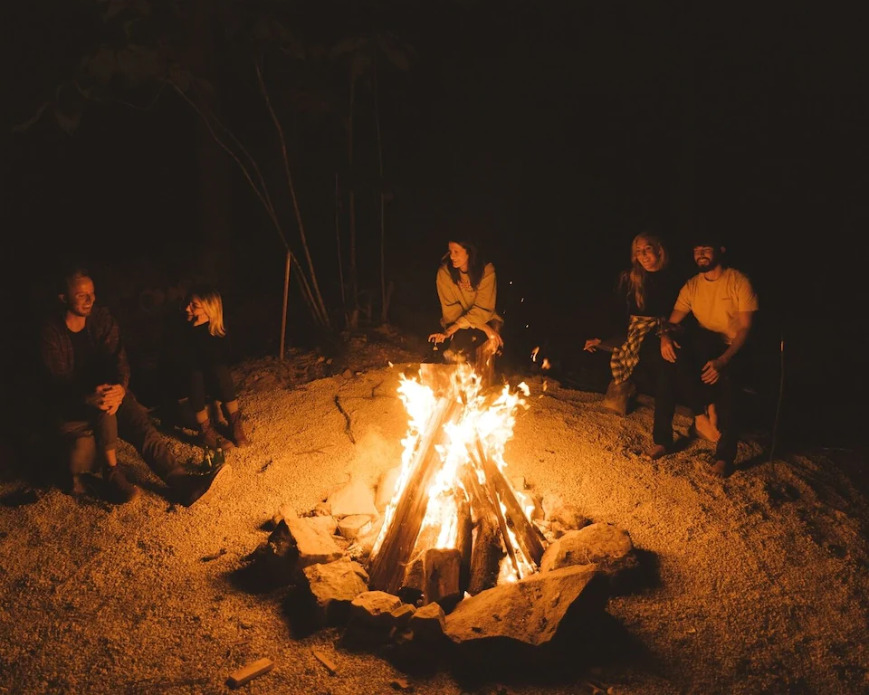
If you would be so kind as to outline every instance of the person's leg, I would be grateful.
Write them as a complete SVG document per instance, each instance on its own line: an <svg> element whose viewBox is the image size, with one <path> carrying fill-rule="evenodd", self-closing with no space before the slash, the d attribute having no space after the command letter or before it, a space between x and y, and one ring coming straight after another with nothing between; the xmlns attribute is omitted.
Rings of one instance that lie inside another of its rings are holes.
<svg viewBox="0 0 869 695"><path fill-rule="evenodd" d="M67 473L67 483L70 494L78 496L86 492L84 477L94 471L97 457L97 446L90 422L77 420L60 423L58 430L58 440L61 447Z"/></svg>
<svg viewBox="0 0 869 695"><path fill-rule="evenodd" d="M124 503L131 501L139 496L139 489L129 481L118 467L117 452L118 430L118 422L117 415L98 410L94 417L94 428L97 445L102 461L104 479L108 486L108 495L113 502Z"/></svg>
<svg viewBox="0 0 869 695"><path fill-rule="evenodd" d="M742 362L737 354L721 373L717 386L717 395L715 403L718 426L721 433L721 437L716 446L715 459L713 470L715 474L725 477L732 473L738 450L739 428L739 410L737 402L739 390Z"/></svg>
<svg viewBox="0 0 869 695"><path fill-rule="evenodd" d="M673 418L675 413L676 399L676 365L663 359L660 350L660 339L654 335L646 335L640 350L640 365L651 374L654 391L653 448L650 454L653 458L657 458L670 450L673 445Z"/></svg>
<svg viewBox="0 0 869 695"><path fill-rule="evenodd" d="M473 364L475 362L477 349L486 343L487 337L484 331L474 328L469 328L456 331L445 346L444 351L444 359L451 362L469 362Z"/></svg>
<svg viewBox="0 0 869 695"><path fill-rule="evenodd" d="M242 422L242 416L237 398L223 403L224 414L231 429L231 436L236 446L241 447L249 445L250 441L244 429Z"/></svg>
<svg viewBox="0 0 869 695"><path fill-rule="evenodd" d="M690 394L690 406L694 415L694 432L705 440L715 443L719 441L721 434L715 423L710 419L708 411L709 405L715 401L717 386L705 384L701 379L702 367L706 362L720 355L723 351L721 336L698 326L691 330L683 348L688 350L686 356L686 365L689 371L683 382L688 384L688 390Z"/></svg>
<svg viewBox="0 0 869 695"><path fill-rule="evenodd" d="M172 501L187 506L204 499L212 493L216 482L220 479L225 479L231 475L229 464L214 467L205 473L199 473L188 470L177 460L165 441L153 424L147 411L136 399L129 390L118 412L119 435L131 443L149 466L168 485L168 495Z"/></svg>
<svg viewBox="0 0 869 695"><path fill-rule="evenodd" d="M189 376L190 392L190 403L194 413L199 433L199 444L208 449L232 449L233 443L222 436L216 429L210 416L206 402L207 392L206 376L203 370L192 370Z"/></svg>
<svg viewBox="0 0 869 695"><path fill-rule="evenodd" d="M159 476L164 479L167 474L179 465L164 439L154 425L147 411L138 401L132 392L128 391L117 413L119 436L129 442L142 457L146 464Z"/></svg>

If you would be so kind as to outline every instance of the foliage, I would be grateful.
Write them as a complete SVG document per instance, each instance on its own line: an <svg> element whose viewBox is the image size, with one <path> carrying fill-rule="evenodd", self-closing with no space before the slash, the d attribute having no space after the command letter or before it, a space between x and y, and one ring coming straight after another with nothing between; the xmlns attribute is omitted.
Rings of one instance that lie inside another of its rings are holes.
<svg viewBox="0 0 869 695"><path fill-rule="evenodd" d="M347 139L349 182L346 193L352 201L356 177L352 172L353 98L348 102L340 83L348 81L351 90L373 86L378 62L408 71L413 51L388 32L353 33L359 26L332 27L313 21L304 4L283 0L92 0L80 3L80 20L89 29L80 33L79 60L67 69L52 93L16 131L25 131L50 116L65 133L75 134L88 110L109 102L122 103L134 109L153 110L165 99L178 98L195 112L213 138L241 172L293 264L293 275L315 323L328 330L339 311L327 306L317 277L332 265L322 259L315 263L304 222L294 172L300 165L294 143L304 139L305 128L330 128L334 140ZM239 120L238 112L224 107L240 101L251 105L243 116L260 120L255 128ZM380 171L369 174L382 185L382 156L377 131ZM351 238L349 256L354 269L356 238ZM270 129L272 146L263 146L262 133ZM353 272L352 300L358 307L358 291ZM257 135L255 143L241 133L246 130ZM343 249L338 238L339 275ZM327 230L317 228L319 237Z"/></svg>

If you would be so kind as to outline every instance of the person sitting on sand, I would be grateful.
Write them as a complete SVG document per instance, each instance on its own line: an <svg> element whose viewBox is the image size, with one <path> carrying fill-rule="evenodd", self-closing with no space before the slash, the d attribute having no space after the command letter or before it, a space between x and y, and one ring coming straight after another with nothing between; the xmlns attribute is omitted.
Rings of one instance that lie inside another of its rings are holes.
<svg viewBox="0 0 869 695"><path fill-rule="evenodd" d="M183 314L183 325L179 322L166 345L171 365L170 386L179 400L186 399L194 414L199 433L199 444L205 448L213 450L247 446L250 442L242 423L242 415L230 368L230 347L225 324L222 297L219 291L210 286L197 286L188 291ZM218 431L210 416L206 400L209 396L218 402L229 426L228 439Z"/></svg>
<svg viewBox="0 0 869 695"><path fill-rule="evenodd" d="M430 334L428 339L437 349L442 347L444 360L450 362L468 362L473 363L486 384L491 384L494 376L494 358L503 347L501 332L503 320L496 311L497 282L494 264L485 260L477 243L470 240L450 240L448 244L448 251L442 258L436 274L436 286L441 308L441 331Z"/></svg>
<svg viewBox="0 0 869 695"><path fill-rule="evenodd" d="M118 324L107 308L96 305L95 286L90 273L82 267L75 267L64 274L58 297L61 305L43 323L40 330L40 360L45 399L54 432L62 446L71 495L78 496L88 493L84 477L99 466L106 485L109 500L118 503L130 502L139 496L139 488L127 479L118 465L117 446L119 437L130 443L154 472L166 482L170 498L186 506L191 505L212 491L218 478L225 478L229 471L228 464L203 472L191 471L176 459L164 438L156 429L147 411L138 401L129 386L130 368Z"/></svg>
<svg viewBox="0 0 869 695"><path fill-rule="evenodd" d="M720 477L728 477L734 470L738 441L738 409L736 399L740 389L745 345L749 338L754 314L759 308L758 299L750 280L743 272L725 265L724 256L726 249L714 236L707 234L696 239L693 248L693 258L699 272L688 280L681 288L661 341L661 353L664 359L672 363L682 361L690 376L691 404L696 417L702 418L706 402L714 405L708 438L717 443L710 473ZM680 335L680 324L690 313L694 316L698 325L684 335ZM687 343L688 351L685 359L677 352L683 343Z"/></svg>

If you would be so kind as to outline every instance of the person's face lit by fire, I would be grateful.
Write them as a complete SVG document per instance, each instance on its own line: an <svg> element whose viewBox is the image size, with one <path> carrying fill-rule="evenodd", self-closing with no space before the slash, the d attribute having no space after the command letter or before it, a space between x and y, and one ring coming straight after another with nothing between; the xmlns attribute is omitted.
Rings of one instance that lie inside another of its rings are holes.
<svg viewBox="0 0 869 695"><path fill-rule="evenodd" d="M78 276L72 279L68 284L66 294L60 296L65 304L69 313L79 317L86 318L91 314L95 300L95 290L93 282L89 277Z"/></svg>
<svg viewBox="0 0 869 695"><path fill-rule="evenodd" d="M707 272L712 270L720 264L722 249L714 246L695 246L693 249L693 258L700 272Z"/></svg>
<svg viewBox="0 0 869 695"><path fill-rule="evenodd" d="M660 248L644 238L640 238L636 243L634 249L634 257L646 272L655 272L661 269L663 258Z"/></svg>
<svg viewBox="0 0 869 695"><path fill-rule="evenodd" d="M463 272L467 272L468 268L469 255L466 249L461 244L454 242L449 242L448 247L450 260L453 266Z"/></svg>
<svg viewBox="0 0 869 695"><path fill-rule="evenodd" d="M195 326L201 325L210 321L210 319L206 312L202 302L199 297L193 295L186 307L186 311L187 321Z"/></svg>

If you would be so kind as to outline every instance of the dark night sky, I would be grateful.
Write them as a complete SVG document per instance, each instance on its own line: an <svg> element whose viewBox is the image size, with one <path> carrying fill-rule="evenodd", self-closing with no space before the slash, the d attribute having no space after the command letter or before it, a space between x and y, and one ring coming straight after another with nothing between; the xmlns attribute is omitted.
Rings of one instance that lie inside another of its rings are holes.
<svg viewBox="0 0 869 695"><path fill-rule="evenodd" d="M626 262L629 240L649 224L666 234L680 259L687 262L691 230L704 225L722 233L735 265L749 271L761 294L767 341L783 334L796 342L795 368L815 386L846 382L863 349L857 314L865 308L865 254L869 104L866 48L857 16L815 3L468 2L381 3L375 24L392 29L413 44L418 55L410 74L383 73L381 87L386 179L394 197L388 209L389 261L398 289L397 314L436 313L432 271L452 229L470 227L487 242L498 264L506 303L525 297L517 323L533 322L539 334L575 343L584 337L581 322ZM8 297L47 266L46 248L54 243L114 262L127 244L160 267L174 266L196 248L198 176L191 115L169 105L145 114L113 107L90 112L75 137L44 126L26 135L5 133L3 221L13 281ZM31 114L47 70L73 41L57 3L43 1L11 10L11 27L7 123L19 123ZM242 179L232 170L229 207L240 281L271 295L282 280L283 252ZM342 145L316 134L299 144L304 162L297 173L310 235L334 239L334 174ZM349 11L360 3L321 2L323 26L342 23L350 29L371 25L372 14ZM245 106L256 95L237 95L231 109L244 130ZM264 137L254 124L262 113L250 107L250 134Z"/></svg>

